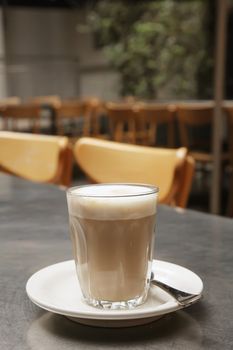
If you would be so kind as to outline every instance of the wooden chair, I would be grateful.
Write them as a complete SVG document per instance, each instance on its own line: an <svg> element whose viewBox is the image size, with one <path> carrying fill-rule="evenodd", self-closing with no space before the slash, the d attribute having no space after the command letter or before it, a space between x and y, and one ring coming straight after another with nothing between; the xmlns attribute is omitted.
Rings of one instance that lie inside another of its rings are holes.
<svg viewBox="0 0 233 350"><path fill-rule="evenodd" d="M3 117L2 112L7 106L12 105L19 105L21 103L21 99L19 97L13 96L12 97L8 97L6 98L0 99L0 117L2 117L2 121L3 121L2 125L2 129L7 130L8 125L8 121L7 119Z"/></svg>
<svg viewBox="0 0 233 350"><path fill-rule="evenodd" d="M5 129L8 130L15 131L19 131L23 129L22 122L22 121L26 121L26 125L23 127L26 128L34 133L39 133L40 131L40 106L35 105L31 104L18 104L16 105L7 105L1 110L1 114L4 119L5 123Z"/></svg>
<svg viewBox="0 0 233 350"><path fill-rule="evenodd" d="M39 96L31 97L28 99L28 103L31 103L42 106L50 106L55 108L59 106L61 102L61 100L59 96L57 95L47 95L43 96Z"/></svg>
<svg viewBox="0 0 233 350"><path fill-rule="evenodd" d="M111 135L112 140L119 142L124 142L129 143L136 144L137 139L136 134L136 126L135 113L138 113L133 109L133 104L123 103L113 103L111 102L106 104L106 109L109 120Z"/></svg>
<svg viewBox="0 0 233 350"><path fill-rule="evenodd" d="M211 135L213 116L213 105L209 104L191 104L181 104L177 106L176 114L178 122L179 133L181 145L188 148L190 151L190 153L196 161L203 163L213 162L213 156L211 152ZM202 129L206 128L206 132L210 135L204 135L200 138L200 133L197 132Z"/></svg>
<svg viewBox="0 0 233 350"><path fill-rule="evenodd" d="M23 178L31 181L51 183L63 186L69 186L71 181L72 157L72 151L68 143L68 139L65 137L38 135L23 133L10 132L0 131L0 170Z"/></svg>
<svg viewBox="0 0 233 350"><path fill-rule="evenodd" d="M210 179L209 177L212 171L213 167L212 138L212 129L213 119L214 103L206 103L200 102L202 103L190 103L178 105L176 113L177 113L178 127L179 127L181 146L189 148L189 154L196 160L196 180L197 190L199 187L199 193L201 196L204 192L208 193L210 190ZM229 152L222 152L221 156L222 174L226 170L226 166L229 162Z"/></svg>
<svg viewBox="0 0 233 350"><path fill-rule="evenodd" d="M56 113L55 109L59 107L61 103L61 98L57 95L47 95L43 96L40 96L30 97L27 102L41 107L41 125L43 128L45 133L56 135L58 134L58 132L56 122Z"/></svg>
<svg viewBox="0 0 233 350"><path fill-rule="evenodd" d="M57 106L55 110L56 116L56 126L58 135L66 135L72 137L79 137L83 135L83 130L85 121L84 114L84 107L82 102L74 101L64 101L59 105Z"/></svg>
<svg viewBox="0 0 233 350"><path fill-rule="evenodd" d="M149 104L142 103L135 106L138 110L138 127L142 134L143 135L141 143L145 145L152 146L156 145L158 141L157 138L157 131L158 127L162 125L166 126L165 142L165 146L169 147L171 148L175 146L175 133L174 129L175 125L174 126L175 116L175 106L171 105L163 104Z"/></svg>
<svg viewBox="0 0 233 350"><path fill-rule="evenodd" d="M155 185L160 188L159 199L160 203L179 206L184 208L186 206L191 186L194 167L194 161L192 157L187 157L187 151L185 148L173 149L164 149L133 145L91 138L80 138L75 145L74 150L74 154L77 162L88 177L95 183L120 182L146 183Z"/></svg>
<svg viewBox="0 0 233 350"><path fill-rule="evenodd" d="M109 125L107 125L106 112L105 103L99 99L97 98L90 98L83 100L84 112L84 114L85 120L83 134L85 136L90 136L103 139L108 139L109 137Z"/></svg>

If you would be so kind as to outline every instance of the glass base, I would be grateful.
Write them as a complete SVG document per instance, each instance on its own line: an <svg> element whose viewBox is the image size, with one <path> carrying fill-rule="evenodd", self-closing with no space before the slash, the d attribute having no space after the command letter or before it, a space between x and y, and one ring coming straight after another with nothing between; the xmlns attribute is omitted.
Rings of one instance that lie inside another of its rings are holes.
<svg viewBox="0 0 233 350"><path fill-rule="evenodd" d="M146 299L146 295L144 295L137 298L131 300L123 301L101 301L93 299L86 299L85 297L85 302L92 306L96 307L97 308L109 310L122 310L133 309L139 306L144 303Z"/></svg>

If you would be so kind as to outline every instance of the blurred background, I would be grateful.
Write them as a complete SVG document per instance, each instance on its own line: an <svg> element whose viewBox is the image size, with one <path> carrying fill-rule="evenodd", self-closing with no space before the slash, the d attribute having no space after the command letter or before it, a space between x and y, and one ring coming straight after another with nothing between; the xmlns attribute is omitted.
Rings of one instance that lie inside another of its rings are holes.
<svg viewBox="0 0 233 350"><path fill-rule="evenodd" d="M41 105L51 106L50 110L43 110L40 133L55 134L63 134L73 138L82 137L83 122L72 119L69 125L68 119L64 122L62 131L56 123L56 112L58 105L70 101L86 101L93 98L104 104L110 102L132 104L140 103L165 105L177 115L174 119L173 126L174 139L172 147L187 146L182 140L179 113L180 105L184 103L194 110L204 108L214 119L216 94L215 86L217 33L219 24L218 14L221 1L205 0L194 0L109 1L105 0L93 1L64 0L30 1L8 1L0 1L0 104L7 106L6 98L17 97L17 103L25 104L41 98ZM231 185L232 163L229 155L231 134L228 125L229 112L233 107L233 45L232 37L233 27L233 2L228 1L224 25L226 34L222 71L225 75L222 91L220 86L218 97L223 97L220 137L213 139L213 122L206 123L197 130L189 131L188 138L199 138L198 151L214 154L214 143L220 138L220 148L218 165L222 175L217 180L220 186L219 207L218 213L231 216L230 194L233 190ZM210 204L214 166L213 158L196 158L196 170L188 207L204 211L211 211ZM112 139L106 116L106 109L99 109L101 133ZM166 125L159 125L154 146L171 147L165 140ZM5 124L2 117L0 129L15 130L14 123ZM78 181L83 175L76 165L74 172L74 181ZM27 129L27 120L16 127L18 131Z"/></svg>
<svg viewBox="0 0 233 350"><path fill-rule="evenodd" d="M215 1L208 0L178 1L173 0L157 1L99 1L49 0L47 1L2 1L0 21L1 29L0 45L1 51L1 97L16 95L22 98L36 95L57 94L63 98L80 96L84 97L93 95L105 99L118 99L123 95L132 95L146 99L207 99L213 97L213 58L216 11ZM233 47L229 39L227 54L226 97L231 99L233 92L233 69L231 63ZM233 31L232 16L231 10L229 15L228 32Z"/></svg>

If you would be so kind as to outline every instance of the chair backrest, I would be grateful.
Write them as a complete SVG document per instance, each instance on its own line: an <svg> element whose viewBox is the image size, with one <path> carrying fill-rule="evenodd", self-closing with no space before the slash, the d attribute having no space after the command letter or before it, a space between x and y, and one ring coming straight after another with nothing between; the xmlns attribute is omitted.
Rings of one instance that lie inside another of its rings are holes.
<svg viewBox="0 0 233 350"><path fill-rule="evenodd" d="M38 106L31 104L19 104L15 105L7 105L2 109L1 114L4 119L6 123L6 129L9 130L16 131L20 130L18 121L21 119L22 120L26 120L31 124L31 128L34 133L38 133L40 130L40 113L41 111L40 106ZM11 120L12 121L12 125L10 126L9 120L10 121Z"/></svg>
<svg viewBox="0 0 233 350"><path fill-rule="evenodd" d="M141 122L141 126L143 127L144 131L147 135L145 139L145 145L155 145L157 142L157 127L161 125L166 125L167 129L166 135L165 139L166 139L165 143L167 147L174 147L175 143L175 133L174 129L175 125L174 123L175 119L175 106L167 104L148 104L142 103L144 104L138 104L138 112L139 118Z"/></svg>
<svg viewBox="0 0 233 350"><path fill-rule="evenodd" d="M106 104L106 108L107 114L109 118L112 138L114 141L121 142L126 142L136 144L136 132L135 115L135 111L132 104L126 103L114 103L110 102Z"/></svg>
<svg viewBox="0 0 233 350"><path fill-rule="evenodd" d="M163 203L185 207L186 205L191 186L194 166L194 162L191 158L187 159L187 151L185 148L173 149L165 149L131 145L121 143L90 138L80 138L76 143L74 149L74 154L77 162L90 180L96 183L121 182L146 183L155 185L160 188L159 201Z"/></svg>
<svg viewBox="0 0 233 350"><path fill-rule="evenodd" d="M21 103L21 99L19 97L15 96L10 96L12 97L1 98L0 101L0 108L3 107L5 107L7 105L17 105Z"/></svg>
<svg viewBox="0 0 233 350"><path fill-rule="evenodd" d="M88 98L83 100L84 112L85 123L84 126L84 133L83 131L84 136L88 136L99 137L101 138L106 136L102 131L102 117L106 112L105 107L105 103L99 99L97 98Z"/></svg>
<svg viewBox="0 0 233 350"><path fill-rule="evenodd" d="M210 148L211 141L208 139L208 135L201 137L200 129L206 126L210 129L212 125L213 117L213 109L214 107L208 104L199 103L201 104L181 104L177 106L176 114L177 116L181 144L181 145L186 147L190 149L193 148ZM193 134L189 134L189 128L193 130L199 128L198 136L194 137Z"/></svg>
<svg viewBox="0 0 233 350"><path fill-rule="evenodd" d="M7 106L14 105L19 105L21 103L21 99L20 98L16 96L11 96L13 97L8 97L0 99L0 116L2 119L2 128L3 130L7 130L8 128L8 119L3 117L2 113L5 109Z"/></svg>
<svg viewBox="0 0 233 350"><path fill-rule="evenodd" d="M83 103L79 101L64 101L55 108L56 114L56 124L58 132L59 135L63 135L65 134L64 123L66 121L76 121L81 118L83 118L83 114L84 108ZM83 130L79 130L79 134L83 134ZM83 129L83 125L82 128L80 129Z"/></svg>
<svg viewBox="0 0 233 350"><path fill-rule="evenodd" d="M47 182L65 186L69 186L71 181L72 157L72 151L68 144L68 139L64 137L39 135L0 131L0 170L36 182Z"/></svg>
<svg viewBox="0 0 233 350"><path fill-rule="evenodd" d="M60 105L61 101L60 97L57 95L49 95L45 96L39 96L31 97L28 99L28 103L32 103L38 105L47 105L55 108L56 107Z"/></svg>

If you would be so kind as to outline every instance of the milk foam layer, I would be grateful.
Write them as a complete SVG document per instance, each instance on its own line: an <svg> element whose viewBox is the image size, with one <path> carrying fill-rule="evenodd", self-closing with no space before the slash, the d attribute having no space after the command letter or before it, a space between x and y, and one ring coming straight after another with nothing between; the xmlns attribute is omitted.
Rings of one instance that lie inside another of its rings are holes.
<svg viewBox="0 0 233 350"><path fill-rule="evenodd" d="M92 185L71 189L68 193L68 205L70 214L82 218L100 220L121 220L141 218L155 214L156 212L157 199L158 195L151 187L135 185L118 185L114 184L112 185Z"/></svg>

